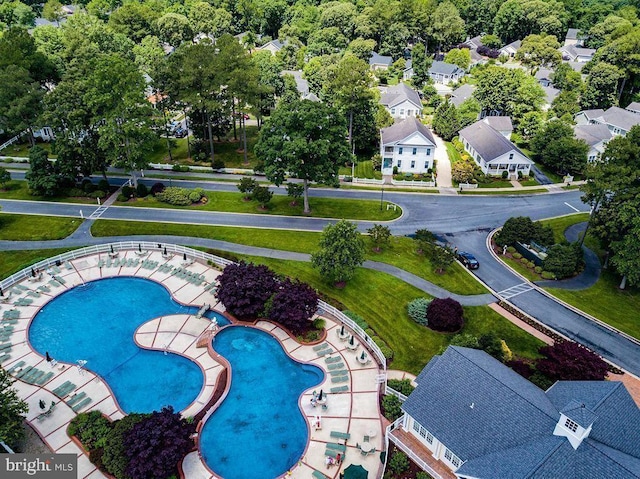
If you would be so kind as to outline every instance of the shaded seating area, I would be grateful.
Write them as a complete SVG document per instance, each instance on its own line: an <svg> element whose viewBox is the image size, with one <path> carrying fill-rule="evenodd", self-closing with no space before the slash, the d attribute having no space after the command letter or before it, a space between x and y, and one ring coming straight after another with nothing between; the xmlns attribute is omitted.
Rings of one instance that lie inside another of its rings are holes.
<svg viewBox="0 0 640 479"><path fill-rule="evenodd" d="M35 418L39 421L40 421L44 419L50 415L53 411L55 409L56 405L55 401L52 401L48 409L40 414Z"/></svg>

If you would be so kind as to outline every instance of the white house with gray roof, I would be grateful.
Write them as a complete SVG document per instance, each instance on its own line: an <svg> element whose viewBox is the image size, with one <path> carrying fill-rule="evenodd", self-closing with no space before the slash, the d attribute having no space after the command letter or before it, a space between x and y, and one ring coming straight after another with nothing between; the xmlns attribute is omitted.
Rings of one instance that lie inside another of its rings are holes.
<svg viewBox="0 0 640 479"><path fill-rule="evenodd" d="M569 46L564 46L559 49L562 55L563 60L572 62L585 63L591 60L596 51L595 49L585 48L574 45L567 45Z"/></svg>
<svg viewBox="0 0 640 479"><path fill-rule="evenodd" d="M599 159L602 154L603 154L607 144L613 137L613 136L605 124L594 124L576 125L573 127L574 131L574 138L584 140L589 147L587 158L589 162L593 162Z"/></svg>
<svg viewBox="0 0 640 479"><path fill-rule="evenodd" d="M465 74L464 70L454 64L447 63L442 61L434 61L428 71L429 76L433 79L435 83L445 84L446 85L459 81Z"/></svg>
<svg viewBox="0 0 640 479"><path fill-rule="evenodd" d="M427 173L433 166L436 144L432 132L415 117L410 116L404 120L389 127L381 129L381 140L380 153L382 157L382 175L393 175L393 170L396 166L399 173L409 173L418 174Z"/></svg>
<svg viewBox="0 0 640 479"><path fill-rule="evenodd" d="M371 55L369 59L369 65L372 70L384 69L385 70L391 67L393 63L393 57L388 56L379 55L376 51L372 52L371 51Z"/></svg>
<svg viewBox="0 0 640 479"><path fill-rule="evenodd" d="M433 457L432 465L445 466L459 479L640 479L640 410L622 383L615 381L559 381L545 392L483 351L450 345L441 356L434 356L416 379L417 386L402 405L404 415L401 420L402 431L416 439L410 442L412 451L422 457ZM391 432L391 442L398 441L398 433Z"/></svg>
<svg viewBox="0 0 640 479"><path fill-rule="evenodd" d="M481 120L490 126L501 134L507 139L510 140L513 129L513 124L509 116L488 116Z"/></svg>
<svg viewBox="0 0 640 479"><path fill-rule="evenodd" d="M256 48L256 50L264 50L268 51L273 55L274 55L282 49L286 44L286 42L281 42L280 40L276 39L268 42L261 46Z"/></svg>
<svg viewBox="0 0 640 479"><path fill-rule="evenodd" d="M451 92L449 99L449 101L457 107L459 107L466 100L472 97L474 90L475 92L476 86L468 83L459 87Z"/></svg>
<svg viewBox="0 0 640 479"><path fill-rule="evenodd" d="M640 115L640 102L632 102L626 107L624 108L627 110L632 112L632 113Z"/></svg>
<svg viewBox="0 0 640 479"><path fill-rule="evenodd" d="M404 119L408 117L420 117L422 110L422 103L417 92L404 83L400 83L389 87L381 94L380 102L390 114L394 118Z"/></svg>
<svg viewBox="0 0 640 479"><path fill-rule="evenodd" d="M517 40L510 43L499 49L500 54L503 55L513 58L519 49L521 45L521 40Z"/></svg>
<svg viewBox="0 0 640 479"><path fill-rule="evenodd" d="M601 124L606 125L612 135L625 136L633 126L640 125L640 115L631 110L617 107L611 107L605 111L601 109L589 110L584 110L575 114L575 120L577 124ZM635 108L632 103L631 108Z"/></svg>
<svg viewBox="0 0 640 479"><path fill-rule="evenodd" d="M486 121L489 116L459 131L459 137L465 149L484 173L488 175L497 176L501 175L504 171L508 172L509 176L517 178L519 172L524 176L528 176L533 162L514 144L499 131L494 128Z"/></svg>

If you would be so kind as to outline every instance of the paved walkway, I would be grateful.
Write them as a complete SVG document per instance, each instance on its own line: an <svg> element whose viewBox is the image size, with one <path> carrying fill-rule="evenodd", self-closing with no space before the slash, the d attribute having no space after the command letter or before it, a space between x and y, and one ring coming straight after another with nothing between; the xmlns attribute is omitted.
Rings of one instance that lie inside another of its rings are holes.
<svg viewBox="0 0 640 479"><path fill-rule="evenodd" d="M436 161L437 183L438 188L452 188L453 184L452 185L451 165L444 141L434 133L433 135L435 140L436 146L434 156Z"/></svg>

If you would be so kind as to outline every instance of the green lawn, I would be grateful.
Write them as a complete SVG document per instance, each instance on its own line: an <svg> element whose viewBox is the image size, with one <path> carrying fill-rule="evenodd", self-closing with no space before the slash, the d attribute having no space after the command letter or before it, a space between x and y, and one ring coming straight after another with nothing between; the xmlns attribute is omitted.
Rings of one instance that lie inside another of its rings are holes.
<svg viewBox="0 0 640 479"><path fill-rule="evenodd" d="M621 278L612 272L605 270L595 286L584 290L575 291L555 288L545 288L548 292L585 312L640 340L640 322L638 322L638 311L640 311L640 289L631 287L624 290L617 289Z"/></svg>
<svg viewBox="0 0 640 479"><path fill-rule="evenodd" d="M341 218L377 221L386 221L398 218L402 213L399 208L395 211L391 209L387 210L386 206L381 209L380 201L374 200L354 200L330 198L310 198L310 206L312 210L310 215L303 213L302 199L298 200L298 205L291 206L291 197L275 194L267 209L263 211L255 201L244 201L242 193L214 191L210 190L206 192L209 201L204 205L188 206L175 206L160 202L152 196L140 199L136 199L125 202L116 202L117 205L140 207L182 209L193 209L205 211L211 211L298 216L306 216L326 218Z"/></svg>
<svg viewBox="0 0 640 479"><path fill-rule="evenodd" d="M23 241L55 240L65 238L78 228L81 223L80 219L61 217L28 215L8 214L0 213L0 240Z"/></svg>
<svg viewBox="0 0 640 479"><path fill-rule="evenodd" d="M532 186L536 186L539 185L538 181L532 178L533 179L526 180L522 180L518 182L524 187Z"/></svg>
<svg viewBox="0 0 640 479"><path fill-rule="evenodd" d="M310 253L318 249L321 233L288 231L251 228L243 228L208 226L181 224L166 224L109 220L96 220L91 231L94 236L155 235L159 230L168 235L187 236L214 239L253 246L303 253ZM487 293L486 289L470 275L459 264L454 263L446 274L435 273L428 259L416 253L414 240L404 237L393 237L389 247L380 253L374 252L368 238L364 238L367 244L367 259L394 265L455 293L469 295Z"/></svg>
<svg viewBox="0 0 640 479"><path fill-rule="evenodd" d="M478 188L513 188L513 186L510 181L506 180L493 180L492 182L479 184Z"/></svg>
<svg viewBox="0 0 640 479"><path fill-rule="evenodd" d="M530 281L533 282L541 280L541 276L536 274L530 269L525 266L518 260L500 255L500 259L510 267Z"/></svg>
<svg viewBox="0 0 640 479"><path fill-rule="evenodd" d="M445 144L447 152L451 165L452 166L456 163L462 161L460 153L459 153L451 142L444 141Z"/></svg>
<svg viewBox="0 0 640 479"><path fill-rule="evenodd" d="M589 220L589 213L577 213L569 215L541 221L541 223L552 228L554 233L554 239L557 244L565 240L564 231L569 227L575 224L587 221Z"/></svg>
<svg viewBox="0 0 640 479"><path fill-rule="evenodd" d="M27 250L13 251L0 251L0 278L5 278L33 264L59 254L72 250L73 248L68 248L64 249Z"/></svg>
<svg viewBox="0 0 640 479"><path fill-rule="evenodd" d="M516 189L500 191L482 191L482 189L471 190L467 190L459 191L458 194L477 195L523 195L541 193L545 193L549 191L545 188L537 188L526 190Z"/></svg>
<svg viewBox="0 0 640 479"><path fill-rule="evenodd" d="M31 147L28 143L14 143L0 152L0 155L4 156L25 157L29 157L29 151ZM37 146L38 146L49 152L49 158L55 158L58 156L51 153L51 151L53 144L44 142L37 142Z"/></svg>
<svg viewBox="0 0 640 479"><path fill-rule="evenodd" d="M0 189L0 198L3 199L34 201L62 202L84 204L89 204L96 205L96 199L61 196L55 197L47 197L31 195L29 191L27 181L23 180L11 180L6 185L6 189Z"/></svg>
<svg viewBox="0 0 640 479"><path fill-rule="evenodd" d="M325 295L339 301L347 308L361 315L376 332L391 348L396 353L391 367L417 374L433 356L447 346L453 335L437 333L412 321L406 313L406 305L410 301L425 294L398 279L386 274L360 268L353 279L349 281L344 289L338 289L323 282L311 265L307 263L252 257L247 257L253 262L267 265L277 272L300 279L316 288ZM465 307L466 325L462 332L477 335L492 331L505 340L515 355L531 358L536 357L538 349L543 343L500 316L488 307Z"/></svg>
<svg viewBox="0 0 640 479"><path fill-rule="evenodd" d="M373 166L373 162L370 160L366 160L362 161L358 161L355 166L355 177L359 178L382 179L382 175L380 171L374 170ZM342 175L351 176L353 172L352 173L352 168L348 166L344 166L339 168L339 174Z"/></svg>

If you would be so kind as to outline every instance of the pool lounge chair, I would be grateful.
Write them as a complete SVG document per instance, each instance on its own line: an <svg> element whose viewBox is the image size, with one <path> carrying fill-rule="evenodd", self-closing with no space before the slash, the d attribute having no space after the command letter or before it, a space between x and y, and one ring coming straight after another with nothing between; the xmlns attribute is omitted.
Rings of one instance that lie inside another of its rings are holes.
<svg viewBox="0 0 640 479"><path fill-rule="evenodd" d="M73 406L78 403L86 397L86 393L85 392L82 392L75 394L70 398L66 401L69 406Z"/></svg>
<svg viewBox="0 0 640 479"><path fill-rule="evenodd" d="M340 361L343 359L340 357L329 357L324 359L327 364L335 363Z"/></svg>
<svg viewBox="0 0 640 479"><path fill-rule="evenodd" d="M330 389L330 392L333 393L338 393L347 392L349 391L349 387L347 385L343 385L343 386L334 387Z"/></svg>
<svg viewBox="0 0 640 479"><path fill-rule="evenodd" d="M350 437L350 435L351 434L338 431L331 431L330 434L331 437L348 440Z"/></svg>
<svg viewBox="0 0 640 479"><path fill-rule="evenodd" d="M348 374L348 371L345 369L341 370L335 370L329 371L329 373L332 377L341 376Z"/></svg>
<svg viewBox="0 0 640 479"><path fill-rule="evenodd" d="M343 363L339 363L335 362L333 363L328 365L327 367L329 371L333 371L339 369L344 368L344 364Z"/></svg>
<svg viewBox="0 0 640 479"><path fill-rule="evenodd" d="M35 381L35 384L39 385L43 385L54 376L54 373L53 372L49 372L43 375L39 380Z"/></svg>
<svg viewBox="0 0 640 479"><path fill-rule="evenodd" d="M11 356L7 351L0 353L0 363L4 362L12 358L11 357Z"/></svg>
<svg viewBox="0 0 640 479"><path fill-rule="evenodd" d="M318 479L328 479L322 472L315 470L312 474L313 478Z"/></svg>
<svg viewBox="0 0 640 479"><path fill-rule="evenodd" d="M324 356L328 354L331 354L335 351L331 348L324 350L320 350L318 353L319 356Z"/></svg>
<svg viewBox="0 0 640 479"><path fill-rule="evenodd" d="M14 372L18 372L18 370L22 368L25 364L25 361L20 361L17 363L7 370L7 371L9 374L13 374Z"/></svg>
<svg viewBox="0 0 640 479"><path fill-rule="evenodd" d="M313 346L313 350L317 352L323 349L329 348L330 347L328 343L323 343L315 346Z"/></svg>
<svg viewBox="0 0 640 479"><path fill-rule="evenodd" d="M344 454L346 451L346 445L337 443L326 443L326 448L333 450L335 450Z"/></svg>
<svg viewBox="0 0 640 479"><path fill-rule="evenodd" d="M92 402L92 400L90 397L86 397L86 398L72 407L72 409L74 412L78 412L79 411Z"/></svg>
<svg viewBox="0 0 640 479"><path fill-rule="evenodd" d="M347 376L340 376L338 377L332 377L332 383L340 383L349 381L349 377Z"/></svg>
<svg viewBox="0 0 640 479"><path fill-rule="evenodd" d="M18 372L15 377L20 379L26 374L33 369L33 366L28 366L19 372Z"/></svg>
<svg viewBox="0 0 640 479"><path fill-rule="evenodd" d="M69 381L65 381L65 382L56 388L52 391L55 395L61 398L63 398L76 388L75 384Z"/></svg>

